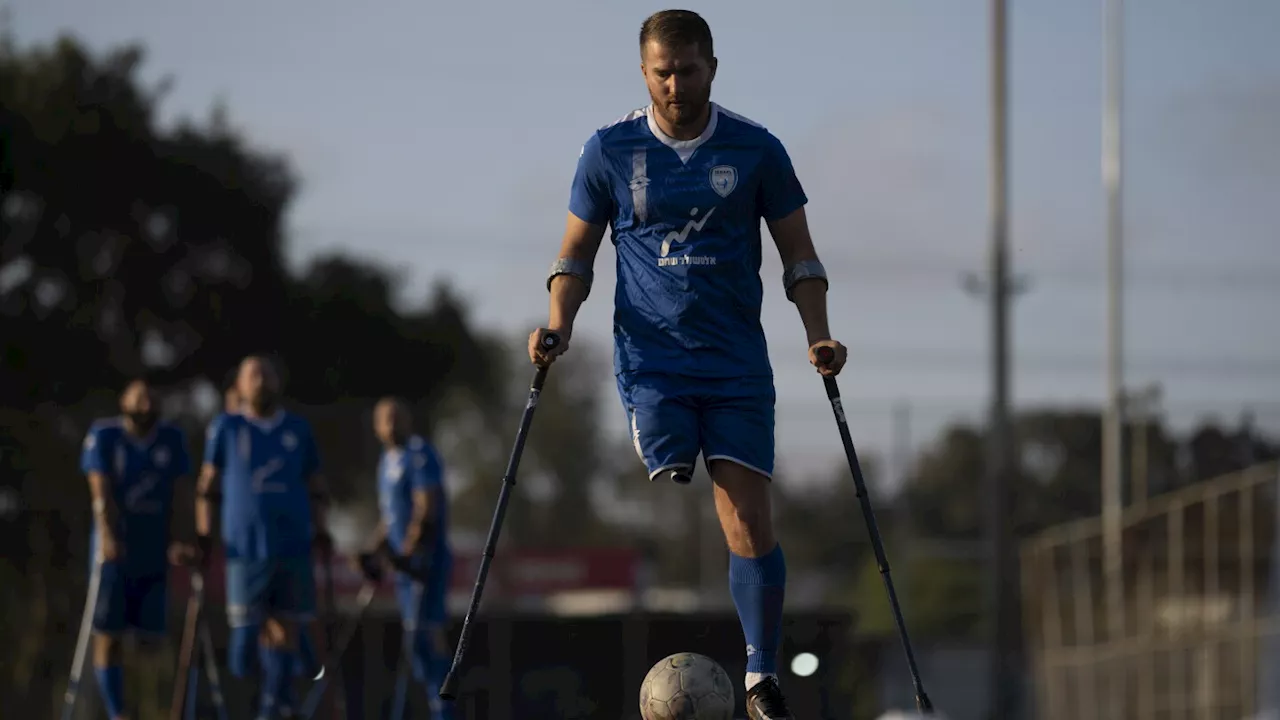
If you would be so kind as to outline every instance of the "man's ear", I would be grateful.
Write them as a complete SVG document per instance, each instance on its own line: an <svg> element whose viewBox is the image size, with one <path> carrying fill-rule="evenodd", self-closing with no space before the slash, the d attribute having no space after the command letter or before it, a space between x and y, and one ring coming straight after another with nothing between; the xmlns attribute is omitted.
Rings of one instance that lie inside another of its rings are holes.
<svg viewBox="0 0 1280 720"><path fill-rule="evenodd" d="M709 62L710 72L710 79L714 80L717 71L718 65L718 58L712 57Z"/></svg>

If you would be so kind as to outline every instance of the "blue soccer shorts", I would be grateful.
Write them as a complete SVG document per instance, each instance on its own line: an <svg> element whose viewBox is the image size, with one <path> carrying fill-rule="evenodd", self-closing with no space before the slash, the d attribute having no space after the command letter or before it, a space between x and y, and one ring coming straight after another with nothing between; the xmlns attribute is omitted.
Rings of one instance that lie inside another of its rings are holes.
<svg viewBox="0 0 1280 720"><path fill-rule="evenodd" d="M316 593L312 560L308 557L284 557L265 559L226 559L226 585L228 622L231 627L243 627L261 624L267 618L305 622L314 619L316 610Z"/></svg>
<svg viewBox="0 0 1280 720"><path fill-rule="evenodd" d="M437 553L428 561L423 561L424 579L418 582L405 573L395 573L395 589L403 627L406 632L442 626L447 618L447 597L453 562L451 553Z"/></svg>
<svg viewBox="0 0 1280 720"><path fill-rule="evenodd" d="M634 445L652 480L663 472L681 470L691 474L700 453L708 467L714 459L734 462L771 479L775 456L775 392L772 377L696 378L663 373L620 373L618 377L618 387L628 418Z"/></svg>
<svg viewBox="0 0 1280 720"><path fill-rule="evenodd" d="M102 563L100 570L100 578L93 619L93 627L96 632L108 635L116 635L128 631L149 635L164 635L167 629L167 570L142 573L132 572L118 561Z"/></svg>

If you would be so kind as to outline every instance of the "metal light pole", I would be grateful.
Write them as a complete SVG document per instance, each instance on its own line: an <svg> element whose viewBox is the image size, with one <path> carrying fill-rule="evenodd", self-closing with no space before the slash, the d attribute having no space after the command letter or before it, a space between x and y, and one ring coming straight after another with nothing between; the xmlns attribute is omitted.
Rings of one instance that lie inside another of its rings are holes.
<svg viewBox="0 0 1280 720"><path fill-rule="evenodd" d="M1104 0L1104 107L1102 121L1102 146L1101 169L1106 202L1107 254L1107 406L1103 422L1102 507L1104 550L1104 570L1107 616L1107 642L1114 647L1124 636L1124 606L1122 534L1123 472L1122 457L1124 397L1123 384L1123 272L1122 148L1123 16L1123 0ZM1115 704L1124 698L1123 673L1113 672L1109 674L1109 706L1122 714L1124 709Z"/></svg>
<svg viewBox="0 0 1280 720"><path fill-rule="evenodd" d="M991 316L992 390L985 499L987 511L985 522L989 547L988 611L992 629L989 696L990 718L1016 718L1019 677L1017 656L1019 651L1017 593L1010 507L1014 451L1010 417L1009 300L1013 289L1009 269L1008 236L1008 161L1007 0L991 0L990 10L991 76L991 138L990 212L991 232L989 292Z"/></svg>

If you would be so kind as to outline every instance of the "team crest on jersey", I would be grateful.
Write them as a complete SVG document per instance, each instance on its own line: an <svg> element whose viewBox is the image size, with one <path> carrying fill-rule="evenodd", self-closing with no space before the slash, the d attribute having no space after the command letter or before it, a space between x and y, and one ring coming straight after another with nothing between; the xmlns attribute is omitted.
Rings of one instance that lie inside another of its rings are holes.
<svg viewBox="0 0 1280 720"><path fill-rule="evenodd" d="M293 451L297 446L297 437L292 433L287 431L282 434L281 443L286 451Z"/></svg>
<svg viewBox="0 0 1280 720"><path fill-rule="evenodd" d="M170 453L168 449L164 447L156 447L152 454L152 460L155 467L162 469L168 465L170 460Z"/></svg>
<svg viewBox="0 0 1280 720"><path fill-rule="evenodd" d="M709 179L712 189L723 198L727 198L736 187L738 179L738 172L735 167L726 165L720 165L712 168L709 173Z"/></svg>

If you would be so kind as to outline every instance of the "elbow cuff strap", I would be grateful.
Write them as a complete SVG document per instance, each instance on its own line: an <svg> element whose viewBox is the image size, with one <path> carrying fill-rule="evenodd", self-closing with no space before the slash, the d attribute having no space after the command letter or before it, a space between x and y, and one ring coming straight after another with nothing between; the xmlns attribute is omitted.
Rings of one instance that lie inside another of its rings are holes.
<svg viewBox="0 0 1280 720"><path fill-rule="evenodd" d="M555 277L562 275L568 275L579 279L585 286L587 295L589 296L593 280L593 270L590 264L580 259L574 258L559 258L552 265L547 278L547 288L550 292L551 284Z"/></svg>
<svg viewBox="0 0 1280 720"><path fill-rule="evenodd" d="M794 302L794 289L797 284L806 280L815 279L821 280L824 286L830 288L825 268L819 260L805 260L790 265L784 270L783 281L787 299Z"/></svg>

